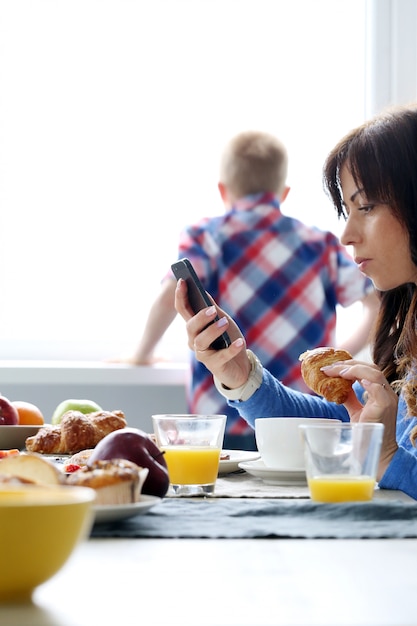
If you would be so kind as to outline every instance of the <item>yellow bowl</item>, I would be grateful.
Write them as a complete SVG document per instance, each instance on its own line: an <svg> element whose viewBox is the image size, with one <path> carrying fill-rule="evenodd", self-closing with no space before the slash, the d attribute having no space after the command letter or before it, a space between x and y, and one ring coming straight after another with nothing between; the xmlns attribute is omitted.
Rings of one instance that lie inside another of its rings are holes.
<svg viewBox="0 0 417 626"><path fill-rule="evenodd" d="M92 504L95 498L95 491L89 488L64 486L44 487L0 485L0 553L1 557L0 578L0 603L22 602L30 600L33 591L36 587L50 578L63 566L78 543L89 534L93 520Z"/></svg>

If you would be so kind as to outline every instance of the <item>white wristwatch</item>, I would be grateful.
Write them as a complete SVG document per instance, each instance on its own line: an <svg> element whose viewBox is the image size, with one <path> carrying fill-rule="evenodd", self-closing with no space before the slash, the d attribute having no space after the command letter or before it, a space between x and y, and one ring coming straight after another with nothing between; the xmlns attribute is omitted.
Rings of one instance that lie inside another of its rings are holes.
<svg viewBox="0 0 417 626"><path fill-rule="evenodd" d="M220 393L222 395L229 400L241 402L248 400L261 385L263 377L263 367L258 358L251 350L247 350L247 354L251 365L251 370L248 379L245 384L238 388L234 389L229 389L226 387L214 376L214 382L217 389Z"/></svg>

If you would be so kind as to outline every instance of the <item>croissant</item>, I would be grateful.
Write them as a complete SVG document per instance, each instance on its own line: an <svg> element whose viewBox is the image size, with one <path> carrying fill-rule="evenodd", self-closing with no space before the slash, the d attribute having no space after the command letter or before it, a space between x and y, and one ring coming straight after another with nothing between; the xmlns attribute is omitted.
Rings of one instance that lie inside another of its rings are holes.
<svg viewBox="0 0 417 626"><path fill-rule="evenodd" d="M122 411L102 411L86 414L73 410L65 413L59 425L50 427L43 427L33 436L26 439L26 449L31 452L47 454L73 454L87 448L94 448L101 439L111 432L128 426Z"/></svg>
<svg viewBox="0 0 417 626"><path fill-rule="evenodd" d="M352 381L347 380L339 377L330 377L323 373L320 368L338 361L352 359L352 355L347 351L328 347L322 347L307 351L298 356L301 363L301 372L303 379L307 386L330 402L341 404L345 402L352 388Z"/></svg>

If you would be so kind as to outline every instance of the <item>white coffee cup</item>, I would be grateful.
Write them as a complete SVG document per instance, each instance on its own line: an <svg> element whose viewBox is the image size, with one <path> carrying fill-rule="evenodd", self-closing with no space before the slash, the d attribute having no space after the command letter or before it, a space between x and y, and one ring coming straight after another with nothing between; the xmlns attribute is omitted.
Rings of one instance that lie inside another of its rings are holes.
<svg viewBox="0 0 417 626"><path fill-rule="evenodd" d="M301 471L305 469L304 451L303 442L299 429L299 425L303 424L322 423L329 423L329 419L309 417L265 417L255 419L255 436L258 450L266 467L273 469L287 471Z"/></svg>

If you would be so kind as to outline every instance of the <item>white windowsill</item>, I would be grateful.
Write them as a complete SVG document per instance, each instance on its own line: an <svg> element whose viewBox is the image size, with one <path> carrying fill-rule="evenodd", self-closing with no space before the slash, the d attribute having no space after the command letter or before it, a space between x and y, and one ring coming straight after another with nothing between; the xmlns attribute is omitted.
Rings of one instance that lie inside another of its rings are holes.
<svg viewBox="0 0 417 626"><path fill-rule="evenodd" d="M0 360L0 394L2 384L83 384L106 385L114 384L123 385L184 385L186 380L189 367L187 363L163 363L152 366L134 366L126 364L110 364L97 361L6 360Z"/></svg>

